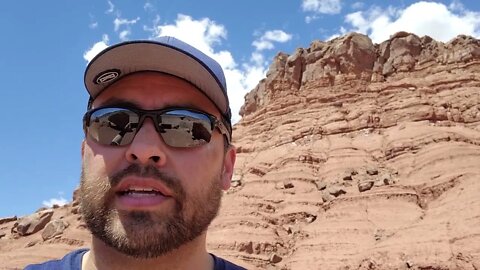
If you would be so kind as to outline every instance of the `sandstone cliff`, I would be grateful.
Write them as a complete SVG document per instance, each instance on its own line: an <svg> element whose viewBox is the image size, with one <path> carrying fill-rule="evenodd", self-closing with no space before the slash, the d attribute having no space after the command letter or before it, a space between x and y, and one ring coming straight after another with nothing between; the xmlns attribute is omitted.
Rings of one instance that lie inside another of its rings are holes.
<svg viewBox="0 0 480 270"><path fill-rule="evenodd" d="M480 40L461 35L446 44L400 31L382 44L373 44L367 36L353 33L327 42L315 41L307 48L297 49L291 56L280 52L273 61L266 78L246 96L241 112L243 118L234 128L234 144L239 148L232 189L225 194L220 215L213 223L208 236L209 250L252 269L480 269ZM75 202L67 206L36 214L36 218L65 221L30 234L42 221L37 220L33 227L14 226L15 220L0 220L0 266L9 269L51 258L60 257L69 250L88 245L89 235L82 222Z"/></svg>

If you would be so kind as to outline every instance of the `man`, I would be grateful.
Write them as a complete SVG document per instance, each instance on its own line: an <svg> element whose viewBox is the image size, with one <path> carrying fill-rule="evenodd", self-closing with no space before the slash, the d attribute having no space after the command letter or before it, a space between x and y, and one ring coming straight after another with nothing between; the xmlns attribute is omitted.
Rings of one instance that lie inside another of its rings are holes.
<svg viewBox="0 0 480 270"><path fill-rule="evenodd" d="M82 169L80 191L81 210L92 237L91 249L74 251L60 260L29 266L25 269L144 269L245 269L206 252L206 230L218 211L223 191L229 189L236 155L235 150L231 143L231 115L223 71L217 62L189 45L171 37L163 37L156 41L134 41L121 43L110 47L98 54L88 65L84 77L86 88L90 95L87 111L83 119L85 138L82 144Z"/></svg>

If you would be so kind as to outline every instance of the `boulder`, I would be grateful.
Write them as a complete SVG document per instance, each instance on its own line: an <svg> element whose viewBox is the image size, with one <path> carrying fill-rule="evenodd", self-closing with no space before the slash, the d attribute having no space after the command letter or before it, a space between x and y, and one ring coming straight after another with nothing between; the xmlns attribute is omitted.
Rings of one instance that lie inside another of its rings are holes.
<svg viewBox="0 0 480 270"><path fill-rule="evenodd" d="M374 167L370 167L366 169L366 173L369 175L378 175L378 169Z"/></svg>
<svg viewBox="0 0 480 270"><path fill-rule="evenodd" d="M77 215L75 214L79 214L80 210L80 206L78 204L77 206L73 206L70 211L71 213Z"/></svg>
<svg viewBox="0 0 480 270"><path fill-rule="evenodd" d="M347 193L345 189L341 187L337 186L333 186L329 188L328 189L328 193L336 197L338 197L339 196Z"/></svg>
<svg viewBox="0 0 480 270"><path fill-rule="evenodd" d="M374 183L374 181L364 181L366 182L362 182L358 184L358 188L360 192L368 191L369 190L373 187Z"/></svg>
<svg viewBox="0 0 480 270"><path fill-rule="evenodd" d="M326 182L322 180L319 180L315 182L315 184L318 190L325 190L327 186L327 183Z"/></svg>
<svg viewBox="0 0 480 270"><path fill-rule="evenodd" d="M13 221L16 221L18 219L17 216L12 216L14 217L10 217L0 218L0 225L6 223Z"/></svg>
<svg viewBox="0 0 480 270"><path fill-rule="evenodd" d="M270 262L275 264L280 262L282 261L282 257L281 257L277 254L276 253L272 253L270 256L269 260Z"/></svg>
<svg viewBox="0 0 480 270"><path fill-rule="evenodd" d="M284 181L283 183L283 187L286 189L290 189L295 187L294 186L292 182L288 181Z"/></svg>
<svg viewBox="0 0 480 270"><path fill-rule="evenodd" d="M328 202L334 199L335 197L329 193L324 191L323 190L321 197L322 197L322 201L324 202Z"/></svg>
<svg viewBox="0 0 480 270"><path fill-rule="evenodd" d="M380 178L380 179L383 183L385 185L391 185L395 183L395 181L390 173L384 173Z"/></svg>
<svg viewBox="0 0 480 270"><path fill-rule="evenodd" d="M57 219L49 222L45 227L45 228L42 233L42 237L44 241L45 241L54 237L62 234L65 229L69 226L68 222L65 221L61 219Z"/></svg>
<svg viewBox="0 0 480 270"><path fill-rule="evenodd" d="M76 206L80 204L79 200L80 192L80 187L78 187L73 191L72 202L72 206Z"/></svg>
<svg viewBox="0 0 480 270"><path fill-rule="evenodd" d="M250 241L246 243L240 243L238 249L238 251L243 252L245 252L249 254L253 254L254 250L253 252L253 245L252 241Z"/></svg>
<svg viewBox="0 0 480 270"><path fill-rule="evenodd" d="M48 209L50 210L43 210L22 218L18 221L18 225L16 227L16 231L20 236L24 236L32 234L37 232L43 229L48 222L50 221L53 214L54 213L52 209Z"/></svg>

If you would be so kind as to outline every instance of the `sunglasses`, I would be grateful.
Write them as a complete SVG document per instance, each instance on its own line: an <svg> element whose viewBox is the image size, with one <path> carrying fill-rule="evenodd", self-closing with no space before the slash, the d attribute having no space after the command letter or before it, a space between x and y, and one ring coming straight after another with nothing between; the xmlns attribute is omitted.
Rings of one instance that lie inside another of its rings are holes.
<svg viewBox="0 0 480 270"><path fill-rule="evenodd" d="M181 108L170 108L158 110L143 110L134 108L116 107L101 107L87 111L84 116L83 121L85 134L101 145L120 146L124 146L131 143L147 117L152 118L156 130L160 135L165 143L172 147L179 147L184 148L201 146L210 142L214 129L217 128L227 139L227 143L230 144L230 138L228 130L223 122L219 121L215 116L204 112L191 109Z"/></svg>

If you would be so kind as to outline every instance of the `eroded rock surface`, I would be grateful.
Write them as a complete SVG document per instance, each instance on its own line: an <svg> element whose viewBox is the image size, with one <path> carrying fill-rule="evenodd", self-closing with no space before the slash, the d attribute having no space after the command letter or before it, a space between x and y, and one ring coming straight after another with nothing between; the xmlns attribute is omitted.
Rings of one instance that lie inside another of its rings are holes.
<svg viewBox="0 0 480 270"><path fill-rule="evenodd" d="M68 222L65 221L61 219L57 219L50 221L45 227L42 233L42 239L45 241L49 239L53 238L57 236L60 236L69 225Z"/></svg>
<svg viewBox="0 0 480 270"><path fill-rule="evenodd" d="M480 262L480 129L480 41L470 37L460 36L445 44L426 37L400 32L381 44L374 44L364 35L352 34L326 42L314 41L309 48L298 49L291 56L280 52L273 62L267 77L247 97L241 112L244 118L234 128L235 143L239 150L235 175L242 183L229 191L225 199L223 212L215 222L209 239L215 251L227 250L230 254L261 269L476 269ZM254 253L245 252L240 248L246 244L253 247ZM271 260L271 254L275 254L283 260Z"/></svg>
<svg viewBox="0 0 480 270"><path fill-rule="evenodd" d="M32 234L37 232L43 229L45 226L50 220L53 215L53 210L49 209L51 210L44 210L25 217L19 220L17 224L15 229L17 233L21 236L24 236Z"/></svg>

